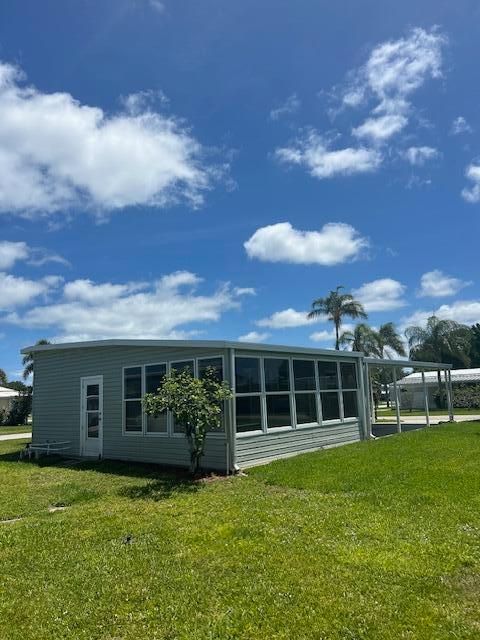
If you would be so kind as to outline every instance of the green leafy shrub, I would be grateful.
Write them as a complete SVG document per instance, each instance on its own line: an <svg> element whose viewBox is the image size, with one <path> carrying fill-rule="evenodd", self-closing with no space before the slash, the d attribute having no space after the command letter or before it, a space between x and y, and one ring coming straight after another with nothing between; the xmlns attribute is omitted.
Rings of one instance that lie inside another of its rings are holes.
<svg viewBox="0 0 480 640"><path fill-rule="evenodd" d="M32 395L27 393L28 394L23 394L13 399L12 403L9 409L0 411L0 426L8 425L10 426L25 425L32 409Z"/></svg>

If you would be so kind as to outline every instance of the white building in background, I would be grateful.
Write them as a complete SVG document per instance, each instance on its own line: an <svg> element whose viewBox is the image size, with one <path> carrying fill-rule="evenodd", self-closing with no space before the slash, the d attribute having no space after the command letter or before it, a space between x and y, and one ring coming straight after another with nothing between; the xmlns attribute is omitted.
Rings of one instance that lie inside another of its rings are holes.
<svg viewBox="0 0 480 640"><path fill-rule="evenodd" d="M21 394L16 390L0 386L0 412L7 411L9 410L14 399Z"/></svg>
<svg viewBox="0 0 480 640"><path fill-rule="evenodd" d="M399 390L400 404L402 410L415 409L424 409L425 405L423 385L421 372L416 372L410 374L398 381L397 385ZM456 386L463 384L471 385L480 384L480 368L475 368L471 369L459 369L450 371L452 384L454 391ZM436 371L425 371L425 377L430 409L436 408L435 394L438 392L438 376ZM445 372L441 371L441 382L445 385Z"/></svg>

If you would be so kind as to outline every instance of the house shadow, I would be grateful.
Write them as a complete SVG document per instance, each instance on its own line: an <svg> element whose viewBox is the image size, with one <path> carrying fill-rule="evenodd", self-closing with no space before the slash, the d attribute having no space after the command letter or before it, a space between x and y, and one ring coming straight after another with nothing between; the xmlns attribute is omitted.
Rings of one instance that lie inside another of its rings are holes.
<svg viewBox="0 0 480 640"><path fill-rule="evenodd" d="M170 475L153 479L145 484L133 486L129 485L121 488L117 493L120 497L136 500L150 500L156 502L165 500L183 494L188 494L197 493L200 489L199 482L192 478L180 478Z"/></svg>

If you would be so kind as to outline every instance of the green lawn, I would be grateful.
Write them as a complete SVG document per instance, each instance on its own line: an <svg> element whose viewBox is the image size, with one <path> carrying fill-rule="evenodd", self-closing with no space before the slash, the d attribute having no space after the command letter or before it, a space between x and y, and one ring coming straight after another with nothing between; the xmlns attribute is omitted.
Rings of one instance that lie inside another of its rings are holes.
<svg viewBox="0 0 480 640"><path fill-rule="evenodd" d="M25 425L23 426L0 426L0 436L3 435L13 434L18 433L31 433L32 429L31 425Z"/></svg>
<svg viewBox="0 0 480 640"><path fill-rule="evenodd" d="M300 456L249 471L248 476L198 483L159 473L154 467L107 462L66 467L17 461L19 444L0 444L0 519L21 519L0 524L0 635L2 639L195 640L286 640L479 639L480 630L480 422L438 427ZM50 505L67 505L64 511L49 512Z"/></svg>
<svg viewBox="0 0 480 640"><path fill-rule="evenodd" d="M454 414L461 415L480 415L480 409L454 408ZM406 417L411 416L425 416L425 410L415 410L411 411L406 409L401 410L401 415ZM377 411L378 416L396 416L395 409L386 409L382 408ZM448 415L448 409L444 409L440 410L436 409L430 409L429 412L430 415Z"/></svg>

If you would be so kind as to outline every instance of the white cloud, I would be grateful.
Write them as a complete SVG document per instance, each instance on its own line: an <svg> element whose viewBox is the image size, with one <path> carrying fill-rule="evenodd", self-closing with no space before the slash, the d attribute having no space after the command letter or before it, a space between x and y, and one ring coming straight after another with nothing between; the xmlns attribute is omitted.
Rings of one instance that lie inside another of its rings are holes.
<svg viewBox="0 0 480 640"><path fill-rule="evenodd" d="M286 100L283 104L276 108L270 111L270 119L277 120L284 116L286 116L296 112L301 107L301 103L296 93L292 93Z"/></svg>
<svg viewBox="0 0 480 640"><path fill-rule="evenodd" d="M29 248L25 242L20 242L0 241L0 269L9 269L18 261L27 259L29 255Z"/></svg>
<svg viewBox="0 0 480 640"><path fill-rule="evenodd" d="M452 303L442 305L436 309L428 310L419 310L402 320L402 328L413 325L424 325L429 317L434 315L441 319L453 320L462 324L471 325L480 322L480 300L460 300Z"/></svg>
<svg viewBox="0 0 480 640"><path fill-rule="evenodd" d="M357 148L351 147L332 150L316 131L309 131L305 137L296 141L290 146L276 149L275 156L281 163L305 166L311 175L319 179L331 178L338 175L349 175L373 172L378 169L382 161L382 156L377 150L361 147Z"/></svg>
<svg viewBox="0 0 480 640"><path fill-rule="evenodd" d="M463 116L459 116L453 120L451 128L451 135L458 135L464 133L472 133L473 129Z"/></svg>
<svg viewBox="0 0 480 640"><path fill-rule="evenodd" d="M95 283L88 280L78 280L64 284L63 297L53 303L34 307L23 313L10 313L4 320L23 327L57 332L56 340L90 340L108 338L183 338L197 333L187 325L218 321L224 312L240 307L237 298L230 286L224 285L209 295L203 295L196 292L196 288L203 281L194 274L183 270L165 276L150 285L142 282L125 284Z"/></svg>
<svg viewBox="0 0 480 640"><path fill-rule="evenodd" d="M47 251L41 248L33 248L29 246L24 242L0 241L0 269L10 269L18 261L26 261L33 266L42 266L49 262L59 263L65 265L69 265L68 261L56 254Z"/></svg>
<svg viewBox="0 0 480 640"><path fill-rule="evenodd" d="M159 0L149 0L149 4L152 9L161 14L165 12L166 8L165 4Z"/></svg>
<svg viewBox="0 0 480 640"><path fill-rule="evenodd" d="M469 188L464 188L461 193L464 200L470 203L475 203L480 202L480 164L475 164L471 163L467 168L465 174L468 179L474 184Z"/></svg>
<svg viewBox="0 0 480 640"><path fill-rule="evenodd" d="M195 206L202 202L203 194L219 171L203 165L204 151L183 122L147 108L141 112L124 111L109 115L100 108L81 104L68 93L43 93L34 88L23 86L21 72L12 65L0 63L0 212L16 213L32 217L76 207L88 208L100 214L125 207L138 205L158 207L184 200Z"/></svg>
<svg viewBox="0 0 480 640"><path fill-rule="evenodd" d="M4 311L27 304L39 296L46 293L52 288L58 286L61 280L55 276L48 276L40 280L36 281L14 276L6 273L0 272L0 310Z"/></svg>
<svg viewBox="0 0 480 640"><path fill-rule="evenodd" d="M261 332L252 331L239 337L238 340L241 342L260 343L266 341L270 336L270 334L265 332L261 333Z"/></svg>
<svg viewBox="0 0 480 640"><path fill-rule="evenodd" d="M263 318L257 321L256 324L261 327L267 327L273 329L289 328L307 325L321 321L323 318L311 319L307 318L308 311L297 311L292 308L290 308L273 313L271 316Z"/></svg>
<svg viewBox="0 0 480 640"><path fill-rule="evenodd" d="M406 288L402 283L390 278L383 278L364 284L359 288L352 291L354 297L360 301L367 312L386 311L400 308L406 305L406 301L403 298Z"/></svg>
<svg viewBox="0 0 480 640"><path fill-rule="evenodd" d="M316 264L329 266L353 260L360 257L362 253L369 245L369 241L350 225L342 223L327 223L318 231L301 231L294 228L287 222L270 225L257 229L244 245L249 257L269 262L286 262L300 264Z"/></svg>
<svg viewBox="0 0 480 640"><path fill-rule="evenodd" d="M442 297L454 295L460 291L463 288L471 284L471 282L462 281L462 280L445 274L439 270L434 270L421 275L421 288L418 295L422 297Z"/></svg>
<svg viewBox="0 0 480 640"><path fill-rule="evenodd" d="M407 124L408 120L405 116L398 114L389 114L373 118L369 118L361 125L353 129L352 133L355 137L362 138L366 138L373 142L382 142L388 139L393 135L401 131Z"/></svg>
<svg viewBox="0 0 480 640"><path fill-rule="evenodd" d="M372 111L373 117L369 117L361 126L354 130L354 135L371 138L378 142L386 140L402 130L408 124L408 117L412 108L410 100L411 94L421 87L428 78L440 78L442 74L442 50L447 40L436 28L428 30L420 28L413 28L408 35L397 40L380 43L371 52L366 64L350 73L350 80L342 96L342 104L346 107L357 107L372 100L376 103Z"/></svg>
<svg viewBox="0 0 480 640"><path fill-rule="evenodd" d="M412 146L405 151L403 155L410 164L414 166L423 166L427 161L432 160L438 157L439 153L437 149L427 146Z"/></svg>
<svg viewBox="0 0 480 640"><path fill-rule="evenodd" d="M246 295L255 296L256 294L256 289L251 287L235 287L234 289L234 293L239 296Z"/></svg>
<svg viewBox="0 0 480 640"><path fill-rule="evenodd" d="M313 333L309 336L312 341L325 343L328 342L335 342L336 336L334 327L333 329L324 329ZM353 331L355 325L348 323L346 323L341 326L341 333L347 331Z"/></svg>

